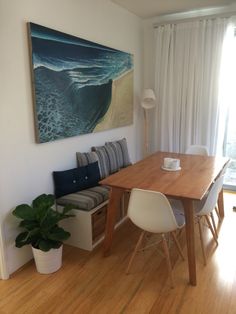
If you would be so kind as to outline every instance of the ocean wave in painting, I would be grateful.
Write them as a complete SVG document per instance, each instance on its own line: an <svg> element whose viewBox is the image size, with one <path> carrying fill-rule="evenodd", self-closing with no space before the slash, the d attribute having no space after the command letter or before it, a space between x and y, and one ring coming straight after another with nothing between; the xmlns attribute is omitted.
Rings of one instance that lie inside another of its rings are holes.
<svg viewBox="0 0 236 314"><path fill-rule="evenodd" d="M31 23L30 24L33 66L35 84L36 112L40 142L46 142L61 138L93 132L94 129L104 116L109 108L112 97L112 82L133 68L133 64L132 55L126 53L65 34Z"/></svg>

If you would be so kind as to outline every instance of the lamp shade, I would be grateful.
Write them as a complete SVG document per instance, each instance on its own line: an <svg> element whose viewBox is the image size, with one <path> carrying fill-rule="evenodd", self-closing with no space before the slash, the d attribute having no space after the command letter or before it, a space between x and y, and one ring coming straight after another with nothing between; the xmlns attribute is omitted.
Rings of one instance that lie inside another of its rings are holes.
<svg viewBox="0 0 236 314"><path fill-rule="evenodd" d="M150 109L154 108L156 104L155 102L156 98L153 90L151 89L145 89L143 92L142 100L141 105L144 109Z"/></svg>

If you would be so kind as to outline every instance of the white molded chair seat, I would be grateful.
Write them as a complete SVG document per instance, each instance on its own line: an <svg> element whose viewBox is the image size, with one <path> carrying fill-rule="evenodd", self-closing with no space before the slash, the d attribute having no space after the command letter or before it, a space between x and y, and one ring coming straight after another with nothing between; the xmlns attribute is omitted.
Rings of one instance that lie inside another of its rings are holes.
<svg viewBox="0 0 236 314"><path fill-rule="evenodd" d="M172 269L169 255L169 251L167 243L165 237L164 233L169 233L171 234L179 252L184 260L184 257L179 243L174 232L175 231L184 227L185 223L185 218L183 214L177 209L172 209L172 208L166 196L159 192L152 191L139 189L133 189L131 192L128 209L128 216L134 224L143 230L136 245L135 249L131 257L127 268L126 273L128 273L135 255L140 247L142 243L145 232L153 233L157 233L162 235L162 241L163 249L165 256L167 260L168 268L171 280L171 286L173 287Z"/></svg>
<svg viewBox="0 0 236 314"><path fill-rule="evenodd" d="M206 146L200 145L192 145L188 147L185 153L187 154L200 155L207 156L209 155L208 148Z"/></svg>

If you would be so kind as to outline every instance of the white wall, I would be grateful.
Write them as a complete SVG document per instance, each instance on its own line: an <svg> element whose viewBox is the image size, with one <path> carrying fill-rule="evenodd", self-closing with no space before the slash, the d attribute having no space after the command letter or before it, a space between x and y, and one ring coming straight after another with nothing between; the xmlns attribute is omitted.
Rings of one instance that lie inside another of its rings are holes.
<svg viewBox="0 0 236 314"><path fill-rule="evenodd" d="M1 149L0 170L0 217L3 227L0 233L0 248L4 255L7 266L7 272L12 273L31 258L31 250L26 247L20 249L14 248L14 240L18 231L16 227L17 222L11 214L12 209L17 205L25 202L30 203L33 198L42 193L53 193L52 171L68 169L76 166L75 151L88 151L92 145L100 145L107 141L127 137L131 158L134 162L141 157L141 127L139 101L141 86L142 51L141 30L141 23L140 19L107 0L0 0L0 37L1 41L0 56L0 90L0 145ZM29 21L73 35L128 52L134 54L134 124L130 126L92 134L80 136L43 144L35 144L29 52L26 23ZM1 246L5 246L4 253ZM3 261L0 257L0 266Z"/></svg>

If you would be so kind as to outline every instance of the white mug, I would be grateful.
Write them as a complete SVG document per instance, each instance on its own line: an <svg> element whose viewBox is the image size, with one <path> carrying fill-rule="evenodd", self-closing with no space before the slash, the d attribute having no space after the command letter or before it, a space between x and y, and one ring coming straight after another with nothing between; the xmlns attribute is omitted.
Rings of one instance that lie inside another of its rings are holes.
<svg viewBox="0 0 236 314"><path fill-rule="evenodd" d="M180 165L180 160L178 159L172 159L171 168L172 169L179 169Z"/></svg>
<svg viewBox="0 0 236 314"><path fill-rule="evenodd" d="M167 168L171 168L172 162L173 159L171 158L166 158L168 157L164 158L164 167Z"/></svg>
<svg viewBox="0 0 236 314"><path fill-rule="evenodd" d="M175 169L179 169L180 165L180 160L178 159L168 158L164 158L164 167L167 168L175 170Z"/></svg>

